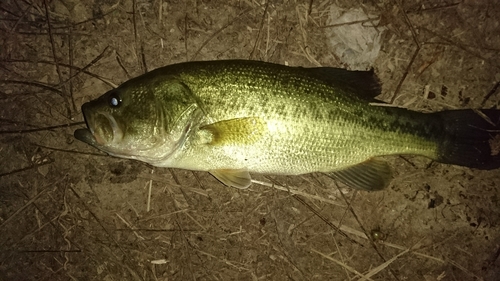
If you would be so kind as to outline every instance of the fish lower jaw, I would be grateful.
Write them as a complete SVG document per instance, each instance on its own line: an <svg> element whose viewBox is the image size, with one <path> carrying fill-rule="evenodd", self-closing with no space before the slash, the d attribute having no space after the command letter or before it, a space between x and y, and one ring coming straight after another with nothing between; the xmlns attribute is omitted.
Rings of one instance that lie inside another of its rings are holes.
<svg viewBox="0 0 500 281"><path fill-rule="evenodd" d="M129 155L129 159L133 159L141 161L157 167L163 167L176 168L176 160L180 152L174 145L174 149L169 145L165 145L165 143L158 144L147 149L140 150L140 153L136 150L130 150L132 151Z"/></svg>
<svg viewBox="0 0 500 281"><path fill-rule="evenodd" d="M116 157L126 159L130 159L139 161L144 162L157 167L171 167L167 164L164 163L169 163L168 157L166 157L163 155L159 156L155 156L137 155L137 153L133 151L122 151L124 150L117 151L110 149L100 148L104 151L110 155Z"/></svg>
<svg viewBox="0 0 500 281"><path fill-rule="evenodd" d="M182 153L173 152L166 157L146 160L140 160L146 162L154 166L159 167L172 168L189 170L198 171L209 171L212 167L203 161L198 161L204 157L200 157L198 160L192 159L187 159L182 157Z"/></svg>

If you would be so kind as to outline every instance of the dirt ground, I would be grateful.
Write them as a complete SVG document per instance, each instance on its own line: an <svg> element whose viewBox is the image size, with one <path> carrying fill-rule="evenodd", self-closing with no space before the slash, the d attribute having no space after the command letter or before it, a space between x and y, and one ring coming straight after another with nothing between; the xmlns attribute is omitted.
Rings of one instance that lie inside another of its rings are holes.
<svg viewBox="0 0 500 281"><path fill-rule="evenodd" d="M388 190L370 193L352 190L321 174L288 177L254 175L254 179L265 184L253 184L247 191L225 187L207 173L152 167L143 163L111 157L73 138L73 130L83 126L80 105L130 78L164 65L183 61L225 59L254 59L292 65L351 67L331 52L329 37L335 26L329 26L330 5L336 4L346 11L358 7L378 17L378 28L384 30L381 51L373 66L383 85L382 100L419 111L431 111L460 108L500 107L500 8L494 0L378 1L312 1L108 0L2 0L0 4L0 160L0 280L426 280L500 280L500 170L482 171L436 163L422 157L389 157L396 175Z"/></svg>

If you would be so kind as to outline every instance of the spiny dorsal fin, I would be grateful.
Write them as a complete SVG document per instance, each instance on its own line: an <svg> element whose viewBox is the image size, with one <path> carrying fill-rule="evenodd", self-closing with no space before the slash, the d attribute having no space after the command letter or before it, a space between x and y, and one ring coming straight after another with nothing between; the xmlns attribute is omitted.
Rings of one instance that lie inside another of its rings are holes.
<svg viewBox="0 0 500 281"><path fill-rule="evenodd" d="M241 189L247 189L251 184L251 177L247 169L218 169L208 171L221 182L227 186L234 187Z"/></svg>
<svg viewBox="0 0 500 281"><path fill-rule="evenodd" d="M321 67L317 68L304 68L312 77L323 81L334 87L342 89L346 91L355 93L357 96L370 102L375 101L375 97L381 94L381 88L379 80L373 70L367 71L353 71L344 69L328 67Z"/></svg>
<svg viewBox="0 0 500 281"><path fill-rule="evenodd" d="M384 160L373 158L364 162L338 171L327 173L327 175L342 182L351 187L356 189L370 191L382 190L388 186L392 177L391 167Z"/></svg>

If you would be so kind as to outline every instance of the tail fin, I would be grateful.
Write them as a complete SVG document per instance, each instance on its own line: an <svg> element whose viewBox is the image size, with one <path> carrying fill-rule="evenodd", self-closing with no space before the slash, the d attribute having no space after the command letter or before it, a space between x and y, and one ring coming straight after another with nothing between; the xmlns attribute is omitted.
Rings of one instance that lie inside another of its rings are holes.
<svg viewBox="0 0 500 281"><path fill-rule="evenodd" d="M439 148L437 161L457 165L486 170L500 168L500 110L489 109L483 110L455 110L433 113L442 120L444 131L444 138L440 144Z"/></svg>

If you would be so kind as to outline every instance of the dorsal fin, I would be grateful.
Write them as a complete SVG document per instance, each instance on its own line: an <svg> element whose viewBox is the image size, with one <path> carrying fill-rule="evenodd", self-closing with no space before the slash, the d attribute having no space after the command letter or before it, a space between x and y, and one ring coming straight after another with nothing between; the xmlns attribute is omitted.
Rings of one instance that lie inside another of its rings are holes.
<svg viewBox="0 0 500 281"><path fill-rule="evenodd" d="M319 67L317 68L304 68L309 75L326 83L336 88L339 88L357 95L358 97L371 102L375 101L375 97L381 94L381 88L379 80L373 69L368 71L353 71L339 68L325 67Z"/></svg>

